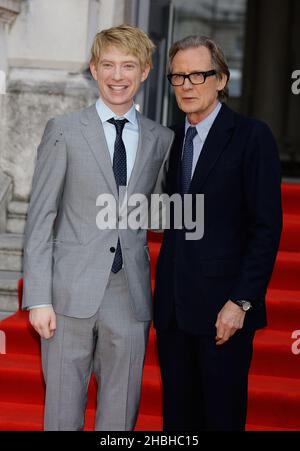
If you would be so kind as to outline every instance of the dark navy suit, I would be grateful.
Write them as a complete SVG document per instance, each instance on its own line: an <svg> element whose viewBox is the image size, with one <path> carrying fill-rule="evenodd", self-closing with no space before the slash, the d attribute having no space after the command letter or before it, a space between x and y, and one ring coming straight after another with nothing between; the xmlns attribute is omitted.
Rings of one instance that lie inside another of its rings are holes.
<svg viewBox="0 0 300 451"><path fill-rule="evenodd" d="M221 109L210 130L197 163L191 182L189 194L204 193L204 237L199 241L185 240L186 230L166 229L157 265L154 307L154 324L157 330L158 346L164 390L164 428L169 430L196 429L244 429L247 401L247 377L252 355L252 343L255 330L266 325L265 295L272 272L278 248L282 226L282 218L280 184L281 178L277 147L270 129L262 122L239 115L223 104ZM215 325L218 313L229 299L250 300L253 306L246 314L243 330L239 331L224 345L216 346L214 340L216 333ZM183 124L174 128L176 135L171 153L165 191L170 195L181 192L181 160L185 129Z"/></svg>

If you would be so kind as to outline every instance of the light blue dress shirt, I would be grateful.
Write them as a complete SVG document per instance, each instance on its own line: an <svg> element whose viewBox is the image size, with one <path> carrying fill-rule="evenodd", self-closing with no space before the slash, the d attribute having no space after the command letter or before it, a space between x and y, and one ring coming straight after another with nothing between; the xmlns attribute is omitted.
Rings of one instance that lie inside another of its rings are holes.
<svg viewBox="0 0 300 451"><path fill-rule="evenodd" d="M125 118L129 121L125 125L123 130L122 137L126 149L127 165L127 185L128 185L134 164L138 147L139 135L139 128L137 118L136 109L134 104L124 115L118 116L105 104L101 98L99 98L96 103L96 108L103 126L105 136L112 163L113 163L114 146L116 137L116 130L115 126L107 121L112 118L116 119L116 120Z"/></svg>
<svg viewBox="0 0 300 451"><path fill-rule="evenodd" d="M200 122L195 126L197 130L197 134L193 140L193 144L194 150L193 155L192 176L193 176L195 168L202 150L203 146L211 127L213 124L222 106L222 105L219 101L215 108L204 120ZM185 125L185 135L187 130L191 125L186 116Z"/></svg>
<svg viewBox="0 0 300 451"><path fill-rule="evenodd" d="M107 121L112 118L116 119L116 120L125 118L129 121L125 125L123 130L122 137L125 146L127 159L127 186L133 169L138 147L139 135L139 129L135 105L134 105L122 116L118 116L105 104L101 98L99 98L96 103L96 109L102 123L106 140L112 163L113 163L114 146L116 135L116 130L115 126ZM52 305L41 304L36 306L31 306L26 309L30 310L33 308L49 307Z"/></svg>

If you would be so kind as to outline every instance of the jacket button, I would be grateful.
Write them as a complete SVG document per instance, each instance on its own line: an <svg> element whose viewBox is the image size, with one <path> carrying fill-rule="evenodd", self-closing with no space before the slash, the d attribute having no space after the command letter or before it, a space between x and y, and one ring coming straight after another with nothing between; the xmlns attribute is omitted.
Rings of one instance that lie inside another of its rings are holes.
<svg viewBox="0 0 300 451"><path fill-rule="evenodd" d="M115 247L110 247L110 251L111 253L115 253L116 250Z"/></svg>

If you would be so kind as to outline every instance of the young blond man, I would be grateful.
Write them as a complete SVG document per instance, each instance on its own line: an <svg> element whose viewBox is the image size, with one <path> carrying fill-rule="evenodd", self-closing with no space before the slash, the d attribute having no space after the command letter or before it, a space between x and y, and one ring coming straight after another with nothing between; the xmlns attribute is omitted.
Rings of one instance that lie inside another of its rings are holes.
<svg viewBox="0 0 300 451"><path fill-rule="evenodd" d="M97 407L95 430L132 430L135 425L139 404L143 364L152 312L151 285L146 230L116 229L99 229L95 223L98 210L96 201L99 194L111 194L118 201L119 187L126 187L128 195L140 193L149 197L155 186L159 173L163 169L173 138L172 132L139 114L136 110L133 99L141 84L149 74L154 45L144 32L134 27L123 25L102 31L96 35L91 52L90 70L99 87L100 96L96 104L77 112L52 119L48 122L39 148L25 233L24 254L24 284L23 309L30 309L30 322L41 337L43 370L46 386L44 430L79 430L83 428L89 380L93 370L98 380Z"/></svg>

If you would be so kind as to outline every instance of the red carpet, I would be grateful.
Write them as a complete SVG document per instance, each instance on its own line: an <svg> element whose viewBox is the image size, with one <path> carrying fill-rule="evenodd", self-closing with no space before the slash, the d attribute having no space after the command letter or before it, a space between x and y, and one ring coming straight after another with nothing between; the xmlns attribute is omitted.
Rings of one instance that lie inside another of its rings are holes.
<svg viewBox="0 0 300 451"><path fill-rule="evenodd" d="M294 341L291 336L294 330L300 330L300 185L283 185L284 228L278 257L267 297L269 324L267 329L259 331L256 336L254 354L249 383L249 404L247 430L300 430L300 355L293 354L291 348ZM27 321L28 313L18 312L13 316L0 323L0 329L6 333L7 353L0 356L0 430L41 430L43 418L44 386L41 370L39 340ZM161 430L161 384L156 352L154 330L151 331L144 372L141 405L136 430ZM86 429L93 429L95 409L95 382L93 378L90 385L88 407L86 417ZM154 268L160 246L159 235L155 234L151 236L150 246Z"/></svg>

